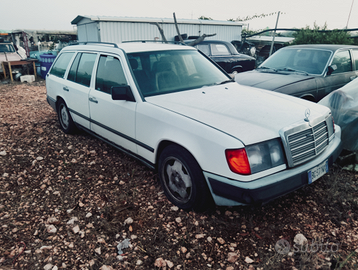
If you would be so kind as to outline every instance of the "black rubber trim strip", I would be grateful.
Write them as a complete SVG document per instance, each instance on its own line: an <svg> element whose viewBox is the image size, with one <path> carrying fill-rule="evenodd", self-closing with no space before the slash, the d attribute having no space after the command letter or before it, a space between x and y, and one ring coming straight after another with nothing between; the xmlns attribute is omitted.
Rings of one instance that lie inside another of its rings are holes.
<svg viewBox="0 0 358 270"><path fill-rule="evenodd" d="M115 134L140 146L153 153L154 153L154 148L151 147L131 137L117 131L102 124L87 117L71 109L69 109L70 112L82 118L111 132Z"/></svg>

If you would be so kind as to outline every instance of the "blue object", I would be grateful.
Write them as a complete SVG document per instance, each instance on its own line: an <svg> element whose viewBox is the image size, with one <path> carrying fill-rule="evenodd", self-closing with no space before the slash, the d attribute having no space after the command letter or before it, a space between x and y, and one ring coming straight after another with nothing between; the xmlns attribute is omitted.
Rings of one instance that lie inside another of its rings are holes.
<svg viewBox="0 0 358 270"><path fill-rule="evenodd" d="M40 56L40 60L41 76L44 80L46 76L56 57L56 55L48 54L43 54L41 55Z"/></svg>

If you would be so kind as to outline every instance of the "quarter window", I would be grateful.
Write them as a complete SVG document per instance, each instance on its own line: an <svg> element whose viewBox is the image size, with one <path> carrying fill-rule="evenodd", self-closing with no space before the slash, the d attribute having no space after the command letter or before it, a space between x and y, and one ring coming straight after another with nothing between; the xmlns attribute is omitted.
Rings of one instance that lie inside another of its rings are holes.
<svg viewBox="0 0 358 270"><path fill-rule="evenodd" d="M58 57L56 61L53 65L50 71L50 74L60 77L64 77L67 67L74 54L74 52L69 52L71 53L63 53Z"/></svg>
<svg viewBox="0 0 358 270"><path fill-rule="evenodd" d="M128 85L119 59L112 56L101 55L100 58L96 78L96 84L95 89L107 93L111 93L111 88L114 86Z"/></svg>

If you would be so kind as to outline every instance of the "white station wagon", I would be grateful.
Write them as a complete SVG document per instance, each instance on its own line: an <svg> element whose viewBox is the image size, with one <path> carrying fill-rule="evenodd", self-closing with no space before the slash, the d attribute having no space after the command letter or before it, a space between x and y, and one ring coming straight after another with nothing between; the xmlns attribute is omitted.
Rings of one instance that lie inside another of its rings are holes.
<svg viewBox="0 0 358 270"><path fill-rule="evenodd" d="M341 131L339 126L335 125L330 111L327 107L286 95L239 85L227 74L208 58L192 47L153 43L87 44L64 47L46 77L47 101L57 113L61 128L66 133L72 133L78 128L82 129L140 160L150 167L158 171L159 179L166 195L172 203L183 209L201 211L210 206L212 202L228 206L264 203L313 182L325 174L341 151Z"/></svg>

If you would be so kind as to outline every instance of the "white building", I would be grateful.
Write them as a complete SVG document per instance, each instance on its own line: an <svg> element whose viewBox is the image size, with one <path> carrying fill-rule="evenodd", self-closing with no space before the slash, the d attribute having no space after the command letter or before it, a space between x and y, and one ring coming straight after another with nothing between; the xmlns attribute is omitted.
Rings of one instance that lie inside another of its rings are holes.
<svg viewBox="0 0 358 270"><path fill-rule="evenodd" d="M161 40L161 36L156 24L157 22L164 31L165 36L168 41L173 41L177 33L173 19L151 18L110 17L102 16L81 16L79 15L70 23L77 26L78 38L79 42L93 41L94 42L110 42L119 43L127 41L144 40ZM241 41L242 23L227 21L203 20L197 20L177 19L178 25L181 35L194 36L199 36L205 34L216 34L215 36L206 38L209 39L222 40L230 42L233 40Z"/></svg>

